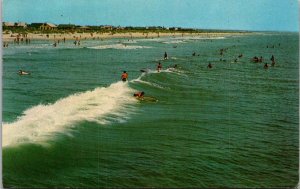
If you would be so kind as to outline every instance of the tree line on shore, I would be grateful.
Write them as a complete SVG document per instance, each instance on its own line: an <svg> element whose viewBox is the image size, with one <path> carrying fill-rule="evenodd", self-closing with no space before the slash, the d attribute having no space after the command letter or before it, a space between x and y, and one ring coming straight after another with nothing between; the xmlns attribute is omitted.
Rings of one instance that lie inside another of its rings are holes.
<svg viewBox="0 0 300 189"><path fill-rule="evenodd" d="M171 33L169 32L178 33L178 32L185 33L203 33L212 32L216 33L220 32L224 33L225 32L237 32L237 31L221 30L198 29L190 28L174 27L152 26L147 27L133 26L126 26L126 27L106 25L92 26L84 26L72 24L61 24L57 25L49 23L33 23L29 24L23 23L22 24L18 23L8 23L2 22L2 28L4 33L93 33L91 32L106 33L108 32L113 33L117 33L138 32L149 33L153 32L153 33L157 32L164 33L164 32ZM239 32L246 32L244 31L238 31Z"/></svg>

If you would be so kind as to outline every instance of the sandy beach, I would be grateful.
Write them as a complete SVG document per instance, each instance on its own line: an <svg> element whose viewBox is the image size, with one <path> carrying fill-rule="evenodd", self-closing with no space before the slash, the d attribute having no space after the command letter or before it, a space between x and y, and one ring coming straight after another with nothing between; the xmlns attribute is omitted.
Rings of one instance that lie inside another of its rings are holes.
<svg viewBox="0 0 300 189"><path fill-rule="evenodd" d="M53 41L66 39L64 40L77 40L96 39L119 38L147 38L170 37L185 37L189 36L211 38L219 37L223 37L235 35L241 35L250 34L248 33L231 32L225 33L214 33L210 32L204 33L192 33L170 32L147 32L149 33L143 32L138 32L116 33L112 34L111 32L103 33L96 32L92 33L53 33L49 34L41 33L29 33L25 36L21 34L15 33L7 33L3 32L2 36L3 42L7 42L14 41L18 36L18 34L21 40L26 38L32 40L53 40Z"/></svg>

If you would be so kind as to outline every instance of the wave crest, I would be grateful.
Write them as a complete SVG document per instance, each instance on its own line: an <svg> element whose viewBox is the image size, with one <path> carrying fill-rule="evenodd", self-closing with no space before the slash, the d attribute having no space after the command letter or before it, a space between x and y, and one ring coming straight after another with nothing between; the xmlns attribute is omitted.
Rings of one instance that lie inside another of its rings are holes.
<svg viewBox="0 0 300 189"><path fill-rule="evenodd" d="M26 142L45 142L49 137L58 132L62 132L70 128L76 123L80 121L89 121L96 122L100 124L105 124L109 122L106 115L113 114L123 118L129 113L128 109L124 110L128 105L136 102L136 100L131 96L132 92L127 83L117 82L106 88L97 88L92 91L88 91L83 93L74 94L59 100L53 104L47 105L38 105L26 110L23 115L17 121L10 123L3 123L3 141L2 143L3 147L20 144Z"/></svg>

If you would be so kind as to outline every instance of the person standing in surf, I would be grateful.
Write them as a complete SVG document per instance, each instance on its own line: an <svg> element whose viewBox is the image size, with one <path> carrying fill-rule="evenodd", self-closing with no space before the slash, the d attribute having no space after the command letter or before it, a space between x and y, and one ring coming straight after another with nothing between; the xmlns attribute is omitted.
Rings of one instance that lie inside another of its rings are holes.
<svg viewBox="0 0 300 189"><path fill-rule="evenodd" d="M270 60L272 61L271 67L272 66L276 65L275 64L275 59L273 55L272 56Z"/></svg>
<svg viewBox="0 0 300 189"><path fill-rule="evenodd" d="M166 52L164 54L164 60L167 60L168 58L168 56Z"/></svg>
<svg viewBox="0 0 300 189"><path fill-rule="evenodd" d="M128 73L125 71L123 71L123 74L121 76L121 80L124 82L126 82L128 78Z"/></svg>
<svg viewBox="0 0 300 189"><path fill-rule="evenodd" d="M162 64L159 62L157 66L157 70L159 73L162 68Z"/></svg>

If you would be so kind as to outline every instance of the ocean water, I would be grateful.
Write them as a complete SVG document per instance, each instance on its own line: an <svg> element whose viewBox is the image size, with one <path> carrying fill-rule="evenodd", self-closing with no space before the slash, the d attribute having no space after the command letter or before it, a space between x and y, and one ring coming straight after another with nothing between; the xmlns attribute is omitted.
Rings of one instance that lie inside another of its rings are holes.
<svg viewBox="0 0 300 189"><path fill-rule="evenodd" d="M185 187L292 187L298 184L299 150L299 78L298 74L299 66L299 39L297 34L289 33L259 33L250 35L211 38L188 37L145 39L121 39L91 40L81 41L81 46L76 46L70 41L60 44L55 49L49 41L33 41L29 44L9 44L8 48L3 48L3 143L3 179L4 187L27 187L31 188L52 187ZM136 100L132 95L137 91L145 91L145 96L157 98L157 102ZM119 78L124 69L129 73L129 82L122 83ZM270 58L274 54L276 62L275 66L264 69L264 63L271 63ZM253 63L250 59L255 56L263 56L263 63ZM163 69L159 74L155 70L158 60L162 63ZM16 73L21 69L32 74L20 76ZM169 60L161 60L165 51L169 54ZM235 58L242 52L243 57L234 62ZM222 48L227 49L223 56L219 54ZM214 66L210 69L206 68L209 62ZM141 69L148 69L147 73L140 72ZM175 64L179 65L176 69L172 68Z"/></svg>

